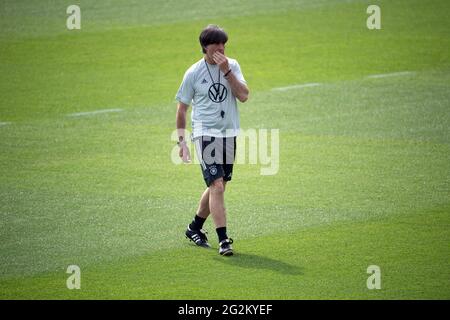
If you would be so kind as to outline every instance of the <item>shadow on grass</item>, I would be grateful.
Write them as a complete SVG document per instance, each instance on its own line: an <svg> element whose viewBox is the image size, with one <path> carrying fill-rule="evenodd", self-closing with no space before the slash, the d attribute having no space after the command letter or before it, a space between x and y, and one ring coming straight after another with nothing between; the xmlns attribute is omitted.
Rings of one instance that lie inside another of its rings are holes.
<svg viewBox="0 0 450 320"><path fill-rule="evenodd" d="M239 253L235 253L232 257L215 257L215 260L229 265L234 266L251 269L265 269L275 271L283 274L292 275L302 275L303 273L300 267L288 264L284 262L269 258L261 256L250 254Z"/></svg>

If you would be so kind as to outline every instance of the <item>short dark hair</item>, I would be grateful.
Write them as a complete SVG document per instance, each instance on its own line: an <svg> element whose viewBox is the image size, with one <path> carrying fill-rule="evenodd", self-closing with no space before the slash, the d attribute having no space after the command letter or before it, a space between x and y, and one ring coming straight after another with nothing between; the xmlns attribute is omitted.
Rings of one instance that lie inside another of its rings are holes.
<svg viewBox="0 0 450 320"><path fill-rule="evenodd" d="M205 47L209 45L210 44L217 44L221 43L225 44L228 40L228 36L226 32L221 28L219 26L210 24L202 30L201 35L200 33L199 39L202 49L203 53L206 53Z"/></svg>

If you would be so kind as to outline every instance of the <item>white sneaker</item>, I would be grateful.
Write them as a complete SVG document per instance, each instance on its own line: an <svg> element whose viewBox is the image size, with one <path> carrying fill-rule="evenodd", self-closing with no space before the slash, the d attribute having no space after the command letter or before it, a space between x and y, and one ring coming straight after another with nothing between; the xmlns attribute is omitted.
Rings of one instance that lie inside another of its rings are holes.
<svg viewBox="0 0 450 320"><path fill-rule="evenodd" d="M231 245L233 242L234 241L230 238L224 240L219 243L219 254L225 256L229 256L233 255L233 249Z"/></svg>

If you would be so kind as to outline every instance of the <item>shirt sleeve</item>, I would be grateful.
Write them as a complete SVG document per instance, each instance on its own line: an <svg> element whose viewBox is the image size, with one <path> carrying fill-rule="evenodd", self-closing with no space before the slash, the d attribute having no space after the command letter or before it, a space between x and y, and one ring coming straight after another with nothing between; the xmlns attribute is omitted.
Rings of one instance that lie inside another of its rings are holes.
<svg viewBox="0 0 450 320"><path fill-rule="evenodd" d="M245 80L240 67L239 63L235 60L233 64L231 66L232 71L237 79L241 82L245 84L246 84L246 80Z"/></svg>
<svg viewBox="0 0 450 320"><path fill-rule="evenodd" d="M192 78L193 74L189 69L185 74L182 82L175 97L175 99L187 105L190 105L192 100L194 96L194 90Z"/></svg>

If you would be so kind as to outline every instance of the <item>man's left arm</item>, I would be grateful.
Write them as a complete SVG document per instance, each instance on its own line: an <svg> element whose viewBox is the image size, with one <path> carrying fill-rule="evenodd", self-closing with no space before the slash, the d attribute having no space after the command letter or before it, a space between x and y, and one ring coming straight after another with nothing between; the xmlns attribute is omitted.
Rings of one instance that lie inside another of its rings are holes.
<svg viewBox="0 0 450 320"><path fill-rule="evenodd" d="M244 83L237 79L233 72L234 71L230 71L228 75L225 77L230 85L233 93L239 100L239 101L243 103L243 102L247 101L249 93L248 87Z"/></svg>
<svg viewBox="0 0 450 320"><path fill-rule="evenodd" d="M231 69L229 65L228 60L222 53L216 52L213 56L214 60L218 65L221 71L226 75L225 77L230 85L232 92L237 97L240 102L244 102L248 100L249 90L246 84L240 81L235 75Z"/></svg>

